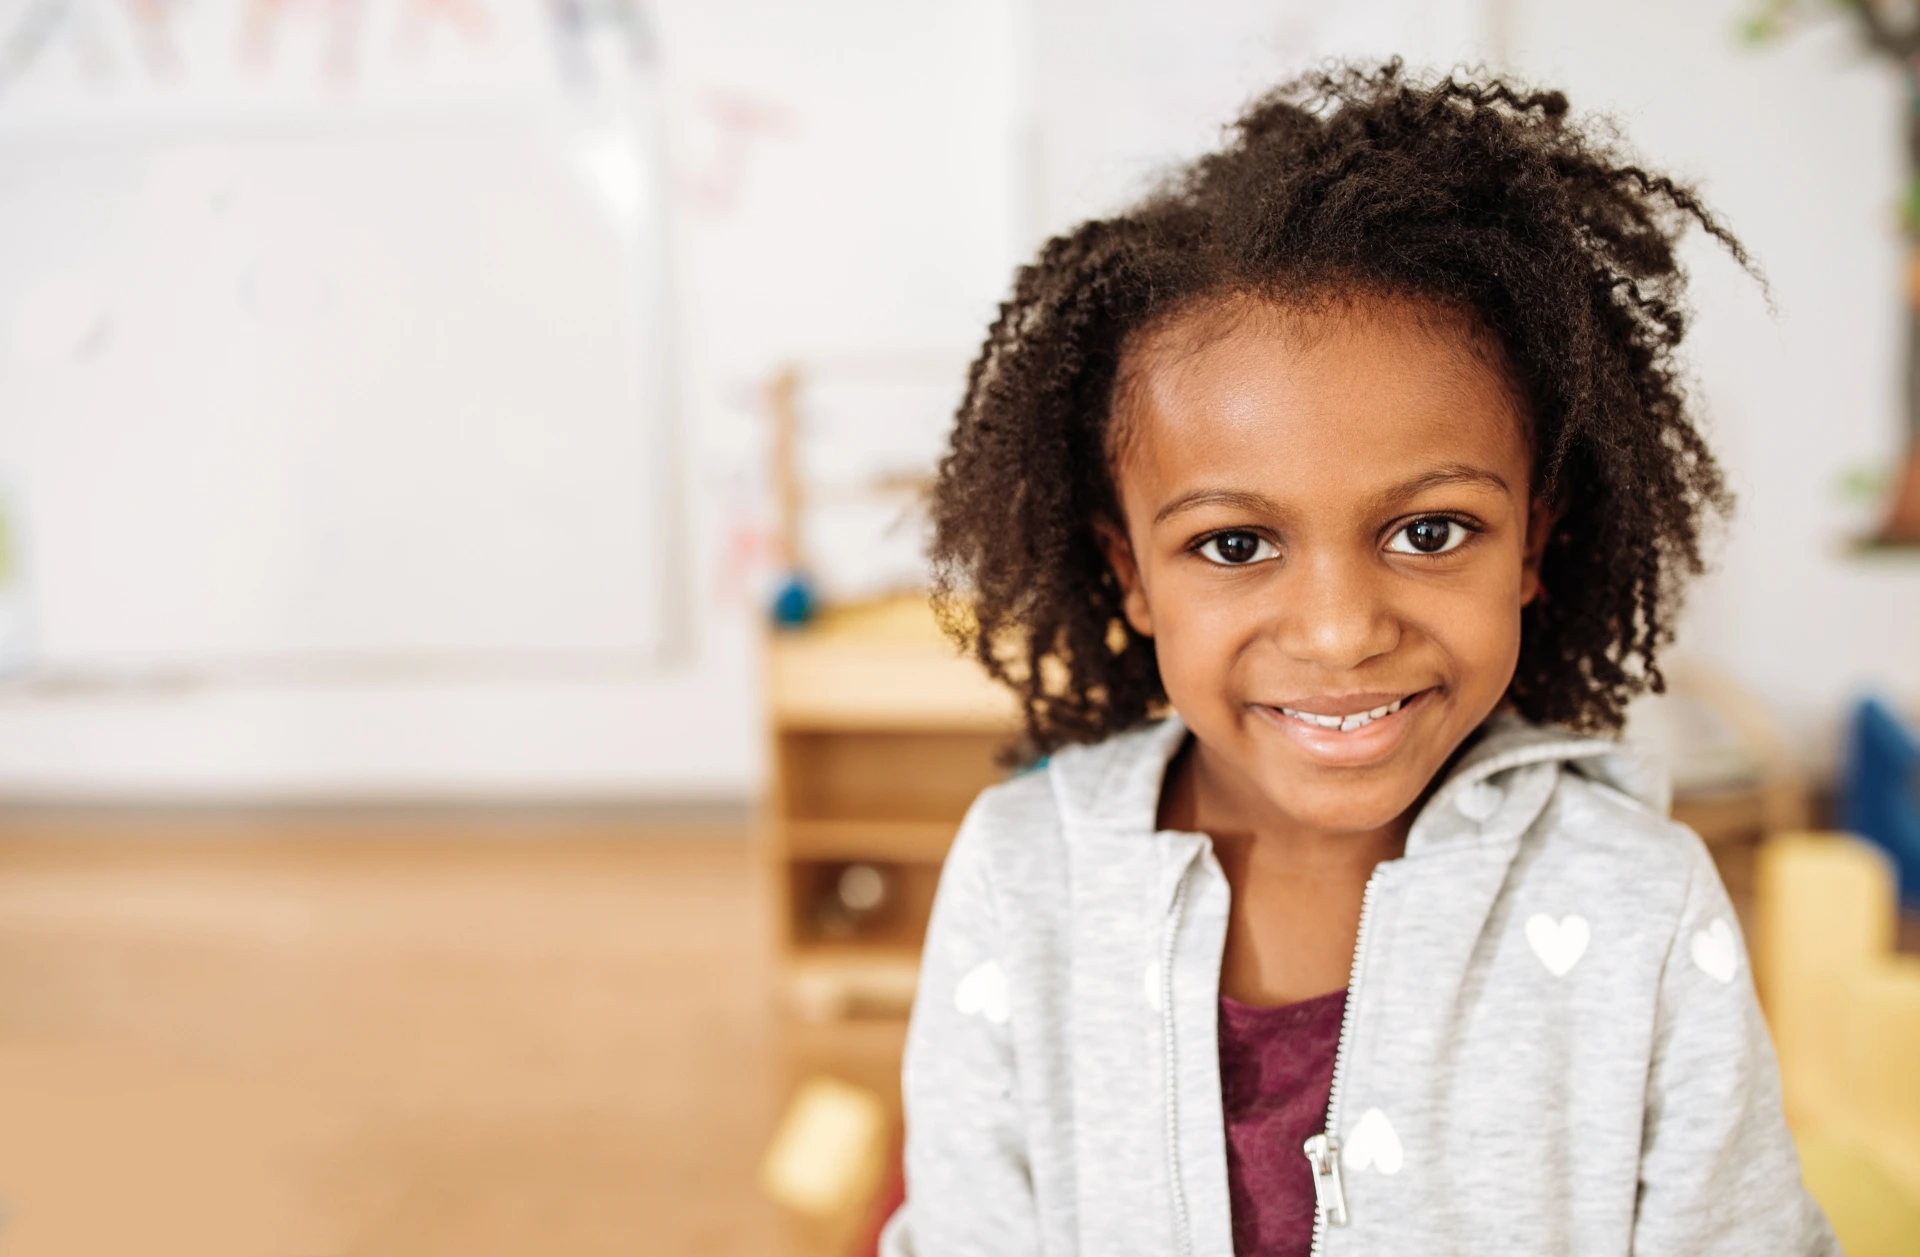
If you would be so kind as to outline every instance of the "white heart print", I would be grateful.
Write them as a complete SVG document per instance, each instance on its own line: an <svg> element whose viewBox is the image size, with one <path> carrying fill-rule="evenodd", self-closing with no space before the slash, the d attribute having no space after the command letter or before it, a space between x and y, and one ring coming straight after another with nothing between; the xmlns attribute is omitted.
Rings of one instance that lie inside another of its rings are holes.
<svg viewBox="0 0 1920 1257"><path fill-rule="evenodd" d="M1706 928L1695 932L1690 939L1691 957L1698 968L1708 976L1723 984L1730 983L1734 976L1737 964L1737 950L1732 930L1724 918L1715 918Z"/></svg>
<svg viewBox="0 0 1920 1257"><path fill-rule="evenodd" d="M1345 1140L1342 1160L1348 1169L1362 1171L1372 1168L1385 1175L1397 1174L1403 1163L1403 1149L1395 1131L1383 1112L1375 1106L1366 1110L1351 1129Z"/></svg>
<svg viewBox="0 0 1920 1257"><path fill-rule="evenodd" d="M993 1024L1003 1024L1009 1019L1009 1005L1007 983L1004 973L996 962L990 960L973 967L956 986L954 997L955 1008L963 1015L980 1015Z"/></svg>
<svg viewBox="0 0 1920 1257"><path fill-rule="evenodd" d="M1526 936L1530 946L1550 973L1557 977L1563 976L1573 968L1582 957L1590 941L1590 926L1582 916L1568 915L1557 922L1547 914L1535 914L1526 923Z"/></svg>

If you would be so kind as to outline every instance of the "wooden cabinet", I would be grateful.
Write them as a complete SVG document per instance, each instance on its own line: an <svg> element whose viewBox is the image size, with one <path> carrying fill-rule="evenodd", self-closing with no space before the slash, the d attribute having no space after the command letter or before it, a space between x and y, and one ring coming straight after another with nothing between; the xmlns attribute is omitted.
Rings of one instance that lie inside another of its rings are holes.
<svg viewBox="0 0 1920 1257"><path fill-rule="evenodd" d="M800 629L769 631L766 656L772 771L762 833L790 1073L827 1073L873 1088L892 1106L898 1103L898 1056L917 975L919 952L941 865L961 819L980 790L1005 776L998 757L1018 731L1016 704L943 636L925 600L915 598L832 610ZM862 902L879 892L879 902L862 912L849 911L839 889L854 867Z"/></svg>

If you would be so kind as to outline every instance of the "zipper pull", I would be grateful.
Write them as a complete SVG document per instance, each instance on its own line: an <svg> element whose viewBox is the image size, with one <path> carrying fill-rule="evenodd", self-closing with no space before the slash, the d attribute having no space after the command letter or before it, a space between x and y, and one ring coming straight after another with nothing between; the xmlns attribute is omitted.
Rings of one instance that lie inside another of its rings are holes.
<svg viewBox="0 0 1920 1257"><path fill-rule="evenodd" d="M1312 1169L1317 1208L1325 1225L1340 1227L1348 1225L1348 1213L1340 1167L1339 1144L1337 1138L1327 1133L1318 1133L1306 1140L1303 1149Z"/></svg>

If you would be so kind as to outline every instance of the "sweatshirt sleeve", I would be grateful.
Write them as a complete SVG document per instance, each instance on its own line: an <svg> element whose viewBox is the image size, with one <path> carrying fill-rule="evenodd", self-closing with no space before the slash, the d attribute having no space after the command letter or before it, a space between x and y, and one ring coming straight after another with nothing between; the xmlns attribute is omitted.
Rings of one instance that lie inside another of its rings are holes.
<svg viewBox="0 0 1920 1257"><path fill-rule="evenodd" d="M1789 1254L1840 1257L1825 1217L1802 1185L1796 1152L1785 1123L1774 1053L1755 993L1735 915L1704 845L1690 836L1692 850L1687 897L1664 963L1648 1082L1633 1252L1654 1257L1712 1254L1746 1257Z"/></svg>
<svg viewBox="0 0 1920 1257"><path fill-rule="evenodd" d="M1001 951L994 892L988 875L983 805L977 802L951 848L933 907L905 1052L903 1071L906 1199L883 1231L882 1257L957 1257L974 1254L1019 1257L1040 1251L1039 1231L1020 1109L1012 1031L1019 1001L1011 997L1007 959Z"/></svg>

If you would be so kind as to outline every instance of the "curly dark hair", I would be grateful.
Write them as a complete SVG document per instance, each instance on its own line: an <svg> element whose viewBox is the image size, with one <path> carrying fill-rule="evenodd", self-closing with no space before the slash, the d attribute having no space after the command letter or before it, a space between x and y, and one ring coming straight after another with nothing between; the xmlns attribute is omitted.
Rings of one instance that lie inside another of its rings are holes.
<svg viewBox="0 0 1920 1257"><path fill-rule="evenodd" d="M1114 398L1130 341L1209 300L1251 293L1284 303L1345 292L1411 297L1457 310L1498 344L1533 427L1535 487L1560 513L1542 560L1543 595L1526 608L1510 701L1525 718L1588 730L1617 730L1631 696L1664 687L1656 656L1671 639L1682 584L1701 571L1704 527L1731 506L1722 473L1689 415L1673 355L1687 327L1677 238L1697 223L1759 279L1746 251L1688 187L1632 163L1606 134L1570 121L1566 97L1496 79L1415 81L1397 60L1373 69L1342 65L1287 82L1240 116L1225 147L1185 168L1136 208L1056 236L1021 270L973 365L931 500L936 599L948 628L1023 703L1027 738L1016 760L1107 737L1153 716L1166 705L1152 641L1127 626L1120 589L1096 538L1096 521L1121 521L1112 470Z"/></svg>

